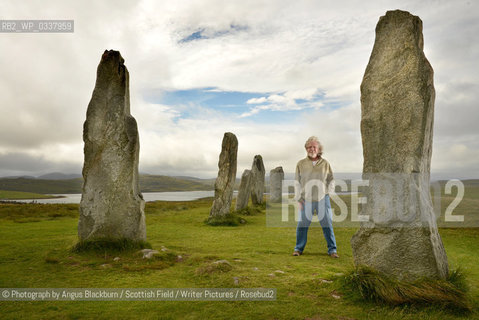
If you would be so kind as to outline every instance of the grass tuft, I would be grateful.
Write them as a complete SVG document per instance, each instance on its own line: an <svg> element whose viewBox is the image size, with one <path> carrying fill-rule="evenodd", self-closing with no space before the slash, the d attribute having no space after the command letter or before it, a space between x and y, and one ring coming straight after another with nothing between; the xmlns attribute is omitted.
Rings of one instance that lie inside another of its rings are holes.
<svg viewBox="0 0 479 320"><path fill-rule="evenodd" d="M446 280L424 278L413 282L399 281L391 278L369 267L361 266L342 278L342 285L351 295L358 294L363 299L379 303L385 303L392 306L405 305L436 305L441 308L468 313L473 311L466 293L466 283L464 274L459 270L452 271Z"/></svg>
<svg viewBox="0 0 479 320"><path fill-rule="evenodd" d="M46 257L45 258L45 262L51 264L56 264L60 263L60 260L57 258L48 256Z"/></svg>
<svg viewBox="0 0 479 320"><path fill-rule="evenodd" d="M134 271L157 270L161 270L173 266L177 261L177 255L172 252L161 252L155 255L150 259L142 259L144 258L136 259L127 259L126 257L123 259L127 262L122 264L122 269L125 271Z"/></svg>
<svg viewBox="0 0 479 320"><path fill-rule="evenodd" d="M118 252L148 248L150 249L153 247L148 242L141 240L133 240L125 238L116 239L114 238L98 238L96 239L80 241L70 250L75 253L90 252L97 252L102 253L106 251L113 252Z"/></svg>
<svg viewBox="0 0 479 320"><path fill-rule="evenodd" d="M251 216L260 214L264 211L261 207L257 206L253 206L253 207L248 206L248 207L238 210L233 212L234 214Z"/></svg>
<svg viewBox="0 0 479 320"><path fill-rule="evenodd" d="M447 281L449 282L453 285L460 290L465 293L469 291L469 285L468 285L465 273L463 272L461 268L457 268L457 269L450 271L449 276L448 274Z"/></svg>
<svg viewBox="0 0 479 320"><path fill-rule="evenodd" d="M258 209L263 211L266 210L267 205L266 201L262 200L264 201L260 204L254 205L254 207Z"/></svg>
<svg viewBox="0 0 479 320"><path fill-rule="evenodd" d="M225 273L230 271L233 269L232 265L228 262L224 260L219 260L221 261L217 261L198 267L195 272L198 275L210 275L214 273Z"/></svg>
<svg viewBox="0 0 479 320"><path fill-rule="evenodd" d="M219 216L209 217L203 222L206 224L212 226L236 226L247 223L246 222L246 220L238 216L238 215L234 213L230 213L228 214L223 216Z"/></svg>

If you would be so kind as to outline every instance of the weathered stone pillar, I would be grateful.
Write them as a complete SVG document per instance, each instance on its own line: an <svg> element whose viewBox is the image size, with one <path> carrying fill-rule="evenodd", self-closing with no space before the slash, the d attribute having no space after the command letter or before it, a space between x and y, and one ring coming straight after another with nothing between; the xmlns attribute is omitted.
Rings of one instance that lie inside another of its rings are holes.
<svg viewBox="0 0 479 320"><path fill-rule="evenodd" d="M215 198L210 213L210 217L217 217L224 216L230 213L230 208L232 200L237 168L237 159L238 141L236 137L233 133L228 132L224 134L222 145L222 150L220 154L218 165L219 169L217 178L215 182Z"/></svg>
<svg viewBox="0 0 479 320"><path fill-rule="evenodd" d="M283 168L280 166L270 171L270 202L277 203L281 202L282 200L282 182L284 179L284 175Z"/></svg>
<svg viewBox="0 0 479 320"><path fill-rule="evenodd" d="M261 155L255 155L251 171L252 178L251 189L251 197L253 205L260 205L263 201L264 188L265 176L265 169Z"/></svg>
<svg viewBox="0 0 479 320"><path fill-rule="evenodd" d="M240 185L237 196L235 210L240 210L247 207L251 191L251 170L250 170L245 169L243 173L241 179Z"/></svg>
<svg viewBox="0 0 479 320"><path fill-rule="evenodd" d="M363 178L369 180L369 187L365 194L368 203L363 205L360 218L365 220L351 241L355 265L367 265L398 279L412 280L424 277L446 278L448 271L447 257L437 228L435 215L432 206L429 183L432 146L435 91L433 84L433 70L423 52L422 20L406 12L397 10L387 12L379 21L376 28L376 41L361 86L361 105L362 109L361 128L364 155Z"/></svg>
<svg viewBox="0 0 479 320"><path fill-rule="evenodd" d="M84 147L83 185L78 230L80 240L99 238L127 238L133 240L146 240L146 232L144 206L144 201L138 183L139 139L136 120L130 115L129 82L129 73L119 52L111 50L104 52L97 70L97 77L95 87L89 104L83 133Z"/></svg>

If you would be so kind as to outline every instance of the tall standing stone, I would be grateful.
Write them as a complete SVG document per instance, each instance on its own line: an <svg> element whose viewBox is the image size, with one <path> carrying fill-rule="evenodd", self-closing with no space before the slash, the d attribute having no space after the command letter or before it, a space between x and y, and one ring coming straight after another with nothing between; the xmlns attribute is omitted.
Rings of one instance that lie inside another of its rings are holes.
<svg viewBox="0 0 479 320"><path fill-rule="evenodd" d="M433 70L423 52L422 20L404 11L387 11L379 21L376 28L376 41L361 86L361 103L362 109L361 128L364 160L363 169L363 178L369 180L369 187L366 192L367 204L363 205L360 217L365 220L351 241L355 265L367 265L398 279L412 280L424 277L445 278L448 273L448 262L441 238L438 232L429 189L430 166L432 146L435 91L433 84Z"/></svg>
<svg viewBox="0 0 479 320"><path fill-rule="evenodd" d="M210 213L210 217L217 217L224 216L230 213L230 207L231 205L236 177L237 165L237 161L238 141L236 137L233 133L228 132L223 135L222 148L219 159L218 165L219 169L217 178L215 182L215 192L214 201Z"/></svg>
<svg viewBox="0 0 479 320"><path fill-rule="evenodd" d="M265 169L261 155L255 155L252 166L251 173L252 175L251 192L252 205L260 205L263 201L264 188L265 176Z"/></svg>
<svg viewBox="0 0 479 320"><path fill-rule="evenodd" d="M245 169L242 175L240 184L237 197L236 202L235 210L240 210L245 208L248 206L248 202L250 197L251 189L251 170Z"/></svg>
<svg viewBox="0 0 479 320"><path fill-rule="evenodd" d="M83 184L78 231L80 240L100 238L125 238L133 240L146 240L146 232L144 206L144 201L138 183L139 139L136 120L130 115L129 82L129 73L119 52L111 50L104 52L97 70L97 77L95 87L88 108L83 132L84 148Z"/></svg>
<svg viewBox="0 0 479 320"><path fill-rule="evenodd" d="M281 202L282 200L282 182L284 179L284 172L282 167L280 166L270 171L270 202L277 203Z"/></svg>

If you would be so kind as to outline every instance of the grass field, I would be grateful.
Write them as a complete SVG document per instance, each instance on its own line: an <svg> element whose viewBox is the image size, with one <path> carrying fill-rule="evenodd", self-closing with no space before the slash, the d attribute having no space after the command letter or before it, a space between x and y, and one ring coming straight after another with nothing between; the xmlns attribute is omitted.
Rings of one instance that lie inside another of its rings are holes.
<svg viewBox="0 0 479 320"><path fill-rule="evenodd" d="M29 318L34 319L81 319L85 318L114 319L144 318L151 319L392 319L479 319L479 229L440 229L451 268L460 267L466 273L474 312L468 315L459 315L436 306L406 306L394 308L356 300L345 294L338 281L341 276L353 270L350 240L356 229L339 227L335 229L340 259L331 259L326 253L324 239L320 228L311 228L305 253L301 258L291 256L295 240L295 227L266 227L265 214L244 217L248 223L237 227L211 227L203 223L211 205L211 198L190 202L162 202L148 203L146 207L148 241L154 249L166 248L156 259L146 260L135 252L117 253L110 252L82 254L73 253L68 250L77 242L78 205L0 204L0 287L7 288L35 287L46 288L277 288L277 300L273 302L249 301L219 302L141 301L68 301L0 302L1 319ZM457 214L468 210L477 211L476 197L466 197L457 208ZM217 260L227 260L232 267L224 269L214 267Z"/></svg>

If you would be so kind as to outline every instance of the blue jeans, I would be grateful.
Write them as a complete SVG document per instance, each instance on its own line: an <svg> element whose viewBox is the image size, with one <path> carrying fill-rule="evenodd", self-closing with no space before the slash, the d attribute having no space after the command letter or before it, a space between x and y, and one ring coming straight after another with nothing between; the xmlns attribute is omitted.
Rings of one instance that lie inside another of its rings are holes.
<svg viewBox="0 0 479 320"><path fill-rule="evenodd" d="M332 224L332 212L329 195L326 195L320 202L305 202L302 209L300 212L300 219L297 226L297 236L296 245L294 251L303 252L307 242L307 237L308 229L311 223L313 214L316 212L328 247L328 254L336 253L337 251L336 242Z"/></svg>

